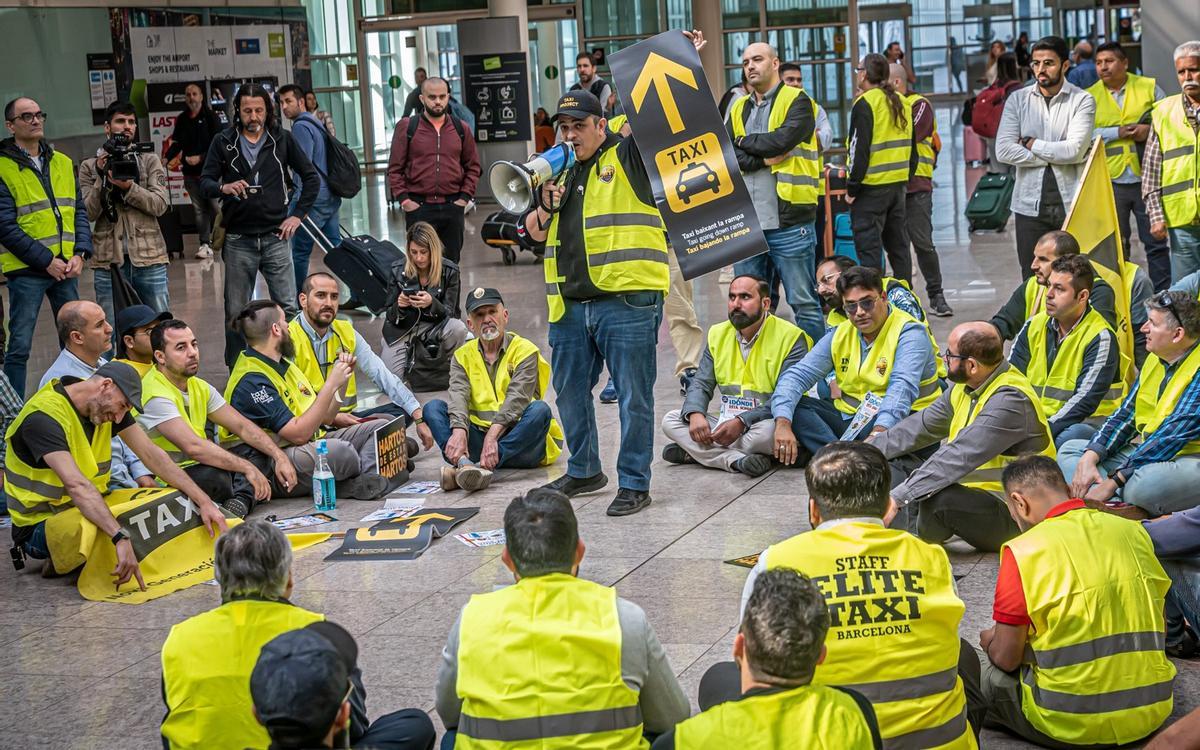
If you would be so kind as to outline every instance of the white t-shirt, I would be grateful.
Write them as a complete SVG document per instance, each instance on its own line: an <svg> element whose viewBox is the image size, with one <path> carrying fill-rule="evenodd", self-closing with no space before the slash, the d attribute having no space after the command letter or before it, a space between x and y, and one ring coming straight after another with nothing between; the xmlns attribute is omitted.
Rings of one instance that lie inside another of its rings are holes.
<svg viewBox="0 0 1200 750"><path fill-rule="evenodd" d="M182 416L171 399L163 397L154 397L145 402L143 412L137 416L137 421L149 435L153 439L161 436L156 427L162 423ZM207 413L211 414L226 404L225 400L219 390L209 384L209 395L207 409ZM181 393L185 408L190 408L189 394L185 391Z"/></svg>

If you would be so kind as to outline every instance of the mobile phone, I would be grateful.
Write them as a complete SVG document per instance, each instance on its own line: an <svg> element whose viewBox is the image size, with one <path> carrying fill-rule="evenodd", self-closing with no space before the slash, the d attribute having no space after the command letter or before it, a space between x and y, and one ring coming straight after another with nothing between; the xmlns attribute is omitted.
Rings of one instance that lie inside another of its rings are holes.
<svg viewBox="0 0 1200 750"><path fill-rule="evenodd" d="M247 186L245 191L247 196L258 196L261 192L262 189L261 186Z"/></svg>

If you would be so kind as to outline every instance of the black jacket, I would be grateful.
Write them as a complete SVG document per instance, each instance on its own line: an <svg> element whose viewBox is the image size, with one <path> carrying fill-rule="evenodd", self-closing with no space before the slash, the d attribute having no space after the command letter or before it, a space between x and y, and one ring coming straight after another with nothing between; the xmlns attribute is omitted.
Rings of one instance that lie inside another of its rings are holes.
<svg viewBox="0 0 1200 750"><path fill-rule="evenodd" d="M727 128L731 139L735 141L734 149L739 168L745 173L769 168L765 163L765 159L788 153L812 137L815 130L815 122L811 100L806 92L801 91L791 104L781 127L766 133L756 133L734 138L732 121L727 122ZM809 205L796 205L779 198L778 203L780 226L784 228L812 222L816 219L817 204ZM749 121L752 99L743 107L741 115L743 125ZM771 107L775 106L773 93Z"/></svg>
<svg viewBox="0 0 1200 750"><path fill-rule="evenodd" d="M399 307L395 302L400 293L401 288L408 284L422 286L414 279L409 279L404 273L405 261L399 261L392 266L389 284L386 294L391 303L387 309L383 329L384 340L393 343L421 322L437 323L447 318L461 318L460 303L460 272L458 266L443 257L440 283L426 287L421 287L423 291L429 292L433 300L428 308Z"/></svg>
<svg viewBox="0 0 1200 750"><path fill-rule="evenodd" d="M209 107L203 107L196 117L191 116L190 110L185 108L176 118L174 130L171 137L172 143L165 155L164 162L168 162L179 155L186 157L207 155L212 141L222 128L216 113ZM181 160L180 169L185 177L199 177L203 171L204 159L194 165L188 163L185 158Z"/></svg>
<svg viewBox="0 0 1200 750"><path fill-rule="evenodd" d="M205 160L201 178L201 188L205 197L220 199L224 226L229 233L259 235L275 231L287 216L305 217L316 200L320 186L319 176L309 159L295 143L290 133L278 128L265 130L263 142L254 170L240 151L238 128L231 125L214 138ZM221 185L243 179L262 188L259 194L240 199L222 194ZM289 212L289 168L298 174L302 184L300 197L294 209Z"/></svg>

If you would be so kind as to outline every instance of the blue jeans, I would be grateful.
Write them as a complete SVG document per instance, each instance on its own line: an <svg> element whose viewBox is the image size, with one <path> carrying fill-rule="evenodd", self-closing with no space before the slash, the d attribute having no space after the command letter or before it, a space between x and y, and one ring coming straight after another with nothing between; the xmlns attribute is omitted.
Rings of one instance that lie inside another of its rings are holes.
<svg viewBox="0 0 1200 750"><path fill-rule="evenodd" d="M1194 272L1200 270L1200 225L1189 227L1177 227L1169 228L1169 234L1172 281L1177 281Z"/></svg>
<svg viewBox="0 0 1200 750"><path fill-rule="evenodd" d="M244 235L229 231L221 254L225 265L224 286L224 306L226 330L226 342L225 359L227 367L231 366L245 346L244 338L233 329L233 324L241 310L251 301L258 273L261 271L267 283L270 298L282 306L289 320L298 313L297 296L290 244L273 233L258 235Z"/></svg>
<svg viewBox="0 0 1200 750"><path fill-rule="evenodd" d="M44 521L37 524L33 527L33 533L21 546L26 556L34 559L45 560L51 557L46 536L45 525Z"/></svg>
<svg viewBox="0 0 1200 750"><path fill-rule="evenodd" d="M1116 498L1126 503L1140 507L1155 516L1186 510L1197 505L1196 487L1200 486L1200 457L1191 456L1142 466L1137 468L1124 487L1117 492ZM1072 440L1065 443L1058 450L1058 462L1068 483L1072 480L1078 463L1087 447L1089 440ZM1100 476L1105 477L1125 463L1136 447L1131 445L1109 455L1099 466Z"/></svg>
<svg viewBox="0 0 1200 750"><path fill-rule="evenodd" d="M165 263L136 268L127 257L121 269L122 275L130 282L142 303L161 313L169 310L168 265ZM115 315L111 274L108 268L93 270L96 301L104 310L107 318L114 326L113 340L115 349L118 342L119 333L115 329Z"/></svg>
<svg viewBox="0 0 1200 750"><path fill-rule="evenodd" d="M1166 599L1166 607L1167 643L1171 645L1179 643L1183 638L1184 619L1191 625L1194 632L1200 632L1200 559L1164 559L1160 561L1172 584Z"/></svg>
<svg viewBox="0 0 1200 750"><path fill-rule="evenodd" d="M822 448L831 442L839 440L851 421L830 401L802 396L797 404L792 420L792 430L801 446L814 455ZM863 429L863 435L869 434L870 426Z"/></svg>
<svg viewBox="0 0 1200 750"><path fill-rule="evenodd" d="M815 266L816 236L812 222L784 228L764 231L769 249L767 253L736 263L734 267L735 274L751 274L766 280L770 280L772 264L783 285L786 300L792 309L797 324L816 342L824 333L824 321L820 302L816 289Z"/></svg>
<svg viewBox="0 0 1200 750"><path fill-rule="evenodd" d="M1059 449L1067 443L1074 440L1079 440L1090 441L1093 436L1098 432L1097 428L1085 423L1081 422L1065 428L1054 438L1056 449ZM1069 475L1066 480L1070 481L1071 477Z"/></svg>
<svg viewBox="0 0 1200 750"><path fill-rule="evenodd" d="M50 301L52 313L55 318L63 305L70 301L78 300L78 279L74 278L57 281L46 275L41 274L19 275L8 277L9 301L8 340L3 369L15 391L24 399L26 390L27 366L36 324L44 296Z"/></svg>
<svg viewBox="0 0 1200 750"><path fill-rule="evenodd" d="M498 441L499 462L496 468L534 468L540 465L545 455L546 436L549 430L552 416L550 408L544 401L534 400L529 404L519 420ZM446 401L435 399L426 403L422 410L422 414L437 444L443 451L452 434ZM468 459L472 462L479 462L486 431L473 424L468 427Z"/></svg>
<svg viewBox="0 0 1200 750"><path fill-rule="evenodd" d="M331 247L337 247L340 242L339 212L341 205L341 198L330 194L328 200L315 203L308 213L305 224L312 223L322 232L329 241ZM296 291L300 290L309 272L309 261L314 241L303 225L296 232L291 241L291 249L294 268Z"/></svg>
<svg viewBox="0 0 1200 750"><path fill-rule="evenodd" d="M658 291L606 296L585 302L565 300L565 311L561 319L550 324L548 337L552 352L552 378L569 454L567 474L576 479L588 478L602 472L592 392L606 363L617 391L620 423L620 444L617 465L619 488L640 491L649 491L655 427L653 390L657 374L656 359L658 331L662 319L663 297Z"/></svg>

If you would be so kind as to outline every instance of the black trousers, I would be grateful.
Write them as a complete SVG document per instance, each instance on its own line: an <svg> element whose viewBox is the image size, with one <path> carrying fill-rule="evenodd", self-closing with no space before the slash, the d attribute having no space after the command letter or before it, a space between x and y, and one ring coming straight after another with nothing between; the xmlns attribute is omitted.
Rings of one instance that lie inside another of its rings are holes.
<svg viewBox="0 0 1200 750"><path fill-rule="evenodd" d="M930 299L943 293L943 286L939 259L932 235L932 191L906 193L906 224L912 247L917 259L917 263L925 280L927 295Z"/></svg>
<svg viewBox="0 0 1200 750"><path fill-rule="evenodd" d="M443 203L421 203L416 210L405 213L406 227L411 227L415 222L424 221L433 226L444 246L443 256L458 265L464 238L464 209L451 201Z"/></svg>
<svg viewBox="0 0 1200 750"><path fill-rule="evenodd" d="M1061 229L1066 217L1065 210L1061 204L1042 205L1038 216L1033 217L1015 213L1015 219L1017 254L1023 281L1034 275L1031 266L1034 256L1034 249L1039 239L1049 231Z"/></svg>
<svg viewBox="0 0 1200 750"><path fill-rule="evenodd" d="M433 750L436 738L436 731L429 716L423 711L410 708L386 714L371 722L364 733L352 742L353 747L371 748L373 750Z"/></svg>
<svg viewBox="0 0 1200 750"><path fill-rule="evenodd" d="M1168 288L1172 282L1169 244L1167 240L1157 240L1150 232L1150 222L1142 196L1140 183L1121 184L1114 183L1113 188L1124 256L1127 261L1130 254L1131 225L1130 214L1134 216L1139 237L1146 252L1149 277L1156 292Z"/></svg>
<svg viewBox="0 0 1200 750"><path fill-rule="evenodd" d="M906 204L905 182L888 185L862 187L850 208L855 247L861 266L883 268L884 253L892 268L892 275L911 284L912 264L905 214Z"/></svg>
<svg viewBox="0 0 1200 750"><path fill-rule="evenodd" d="M255 503L253 488L243 474L203 464L195 464L186 468L185 472L210 498L213 502L219 505L235 497L244 502L247 508L253 508ZM269 472L266 476L270 478Z"/></svg>

